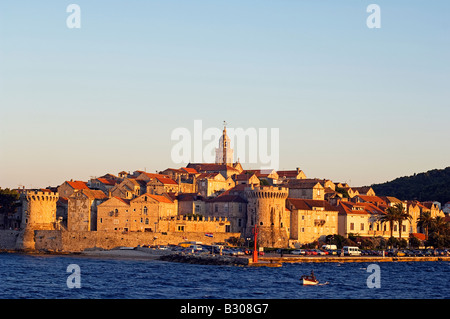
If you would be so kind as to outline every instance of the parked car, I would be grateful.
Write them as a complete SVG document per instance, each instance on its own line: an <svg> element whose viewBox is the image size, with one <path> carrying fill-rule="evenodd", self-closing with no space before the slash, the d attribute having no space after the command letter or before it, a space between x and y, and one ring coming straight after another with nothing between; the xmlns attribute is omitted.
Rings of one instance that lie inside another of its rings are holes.
<svg viewBox="0 0 450 319"><path fill-rule="evenodd" d="M305 255L306 253L307 252L303 249L299 249L291 251L291 254L298 255Z"/></svg>

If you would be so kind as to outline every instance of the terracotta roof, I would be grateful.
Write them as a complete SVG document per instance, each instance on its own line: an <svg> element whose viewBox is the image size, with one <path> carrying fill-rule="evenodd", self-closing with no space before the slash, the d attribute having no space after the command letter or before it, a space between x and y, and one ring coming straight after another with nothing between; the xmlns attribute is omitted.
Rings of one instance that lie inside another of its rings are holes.
<svg viewBox="0 0 450 319"><path fill-rule="evenodd" d="M227 170L239 172L239 170L238 170L233 167L229 165L224 164L206 163L189 163L187 167L185 168L193 168L197 170L197 172L212 172L229 171Z"/></svg>
<svg viewBox="0 0 450 319"><path fill-rule="evenodd" d="M358 197L365 201L365 202L378 203L382 204L386 204L386 201L381 198L382 197L377 196L361 195L362 194L356 196Z"/></svg>
<svg viewBox="0 0 450 319"><path fill-rule="evenodd" d="M197 170L193 168L184 167L182 168L181 169L186 171L187 173L192 174L198 174L198 171Z"/></svg>
<svg viewBox="0 0 450 319"><path fill-rule="evenodd" d="M301 179L296 179L292 180L289 180L284 183L283 184L282 186L295 189L311 189L315 187L323 188L323 187L320 182L314 181L304 181Z"/></svg>
<svg viewBox="0 0 450 319"><path fill-rule="evenodd" d="M80 181L66 181L66 183L70 185L72 188L77 189L89 189L86 182Z"/></svg>
<svg viewBox="0 0 450 319"><path fill-rule="evenodd" d="M128 205L130 205L130 203L131 199L127 199L115 196L113 197L111 197L117 199Z"/></svg>
<svg viewBox="0 0 450 319"><path fill-rule="evenodd" d="M109 197L103 192L104 191L99 190L83 189L82 191L85 195L91 199L105 199Z"/></svg>
<svg viewBox="0 0 450 319"><path fill-rule="evenodd" d="M302 171L292 170L286 170L282 171L277 171L277 174L281 177L295 177L299 175Z"/></svg>
<svg viewBox="0 0 450 319"><path fill-rule="evenodd" d="M171 178L161 177L157 177L155 178L163 184L167 184L178 185L178 183L172 179Z"/></svg>
<svg viewBox="0 0 450 319"><path fill-rule="evenodd" d="M114 186L116 183L116 181L111 179L103 178L97 178L97 180L106 185Z"/></svg>
<svg viewBox="0 0 450 319"><path fill-rule="evenodd" d="M301 199L292 198L288 198L287 201L291 204L297 209L302 210L313 210L313 207L322 207L327 211L338 211L337 207L333 206L327 201L323 200Z"/></svg>
<svg viewBox="0 0 450 319"><path fill-rule="evenodd" d="M168 178L169 176L164 174L150 173L149 173L142 171L135 171L141 174L143 174L152 179L153 178L161 177L164 178Z"/></svg>
<svg viewBox="0 0 450 319"><path fill-rule="evenodd" d="M177 195L178 202L179 201L192 201L203 200L203 196L197 193L181 193Z"/></svg>
<svg viewBox="0 0 450 319"><path fill-rule="evenodd" d="M166 197L162 195L144 194L146 195L141 195L143 196L147 196L159 202L169 203L173 203L173 201Z"/></svg>
<svg viewBox="0 0 450 319"><path fill-rule="evenodd" d="M224 195L223 194L215 198L207 200L207 202L236 202L247 203L247 201L240 196L238 195L228 195L230 194Z"/></svg>
<svg viewBox="0 0 450 319"><path fill-rule="evenodd" d="M343 202L341 201L339 205L339 213L342 214L384 214L384 211L383 211L379 208L371 203L361 203Z"/></svg>

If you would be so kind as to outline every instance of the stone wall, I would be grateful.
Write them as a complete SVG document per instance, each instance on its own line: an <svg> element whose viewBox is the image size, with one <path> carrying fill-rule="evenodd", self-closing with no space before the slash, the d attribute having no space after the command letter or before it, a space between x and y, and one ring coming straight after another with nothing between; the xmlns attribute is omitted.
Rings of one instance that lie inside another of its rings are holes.
<svg viewBox="0 0 450 319"><path fill-rule="evenodd" d="M87 232L55 231L39 230L35 232L35 250L63 251L68 252L78 252L88 248L92 248L96 247L106 249L110 249L122 246L131 247L135 247L139 245L160 245L177 244L187 241L199 241L205 244L211 244L214 242L223 242L232 237L240 237L240 233L214 233L213 237L205 236L205 233L197 232L161 232L163 233L143 232L115 233L97 231Z"/></svg>
<svg viewBox="0 0 450 319"><path fill-rule="evenodd" d="M0 249L5 250L14 250L16 247L16 241L20 234L20 231L12 230L0 230Z"/></svg>

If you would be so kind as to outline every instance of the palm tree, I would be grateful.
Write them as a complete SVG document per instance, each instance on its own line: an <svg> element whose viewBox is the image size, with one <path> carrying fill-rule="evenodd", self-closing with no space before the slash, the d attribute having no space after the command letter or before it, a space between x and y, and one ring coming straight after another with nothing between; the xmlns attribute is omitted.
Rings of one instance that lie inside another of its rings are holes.
<svg viewBox="0 0 450 319"><path fill-rule="evenodd" d="M397 203L394 207L397 212L396 213L397 217L397 221L399 225L399 239L401 240L402 225L403 221L407 221L406 220L410 221L412 220L412 216L405 210L402 204L403 203Z"/></svg>
<svg viewBox="0 0 450 319"><path fill-rule="evenodd" d="M388 207L385 212L385 214L379 217L379 221L383 224L385 223L389 223L391 237L393 237L393 228L394 222L396 222L398 218L397 215L397 209L394 207Z"/></svg>
<svg viewBox="0 0 450 319"><path fill-rule="evenodd" d="M429 230L433 223L433 219L431 216L431 212L425 212L423 213L422 213L418 220L417 225L425 230L426 239L428 239L429 231Z"/></svg>
<svg viewBox="0 0 450 319"><path fill-rule="evenodd" d="M447 222L444 217L440 216L436 216L438 217L435 217L432 223L431 227L433 231L434 232L439 236L445 234L449 227Z"/></svg>

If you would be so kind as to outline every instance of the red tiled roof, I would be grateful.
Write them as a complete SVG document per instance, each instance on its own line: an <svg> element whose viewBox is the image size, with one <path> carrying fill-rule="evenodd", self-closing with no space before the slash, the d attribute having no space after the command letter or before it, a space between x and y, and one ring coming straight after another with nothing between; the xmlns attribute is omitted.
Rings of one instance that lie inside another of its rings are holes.
<svg viewBox="0 0 450 319"><path fill-rule="evenodd" d="M66 181L66 183L70 185L72 188L77 189L89 189L86 182L80 181Z"/></svg>
<svg viewBox="0 0 450 319"><path fill-rule="evenodd" d="M157 177L155 178L163 184L169 184L178 185L178 183L172 179L170 178L161 177Z"/></svg>
<svg viewBox="0 0 450 319"><path fill-rule="evenodd" d="M362 194L356 196L358 197L365 201L365 202L378 203L382 204L386 204L386 202L381 198L377 196L361 195Z"/></svg>
<svg viewBox="0 0 450 319"><path fill-rule="evenodd" d="M338 211L337 207L333 206L327 201L323 200L301 199L292 198L288 198L287 201L288 202L293 205L296 209L303 210L313 210L313 207L322 207L327 211Z"/></svg>
<svg viewBox="0 0 450 319"><path fill-rule="evenodd" d="M114 186L116 183L117 182L111 179L103 178L97 178L97 180L106 185Z"/></svg>
<svg viewBox="0 0 450 319"><path fill-rule="evenodd" d="M131 199L127 199L115 196L113 197L111 197L117 199L128 205L130 205L130 203Z"/></svg>
<svg viewBox="0 0 450 319"><path fill-rule="evenodd" d="M240 196L238 195L223 195L223 194L215 198L208 200L208 202L236 202L247 203L247 201Z"/></svg>
<svg viewBox="0 0 450 319"><path fill-rule="evenodd" d="M339 213L342 214L384 214L384 211L382 210L378 207L371 203L359 203L345 202L341 201L339 207Z"/></svg>
<svg viewBox="0 0 450 319"><path fill-rule="evenodd" d="M173 201L164 196L160 195L146 194L144 195L147 196L159 202L169 203L173 203Z"/></svg>
<svg viewBox="0 0 450 319"><path fill-rule="evenodd" d="M186 171L187 173L192 174L198 174L198 171L197 170L193 168L184 167L182 168L181 169Z"/></svg>

